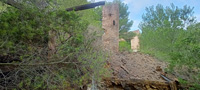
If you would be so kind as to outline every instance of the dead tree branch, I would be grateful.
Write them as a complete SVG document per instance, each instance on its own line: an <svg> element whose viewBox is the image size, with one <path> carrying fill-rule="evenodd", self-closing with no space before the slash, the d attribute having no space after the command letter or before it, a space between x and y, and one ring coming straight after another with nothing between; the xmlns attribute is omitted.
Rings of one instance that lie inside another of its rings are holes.
<svg viewBox="0 0 200 90"><path fill-rule="evenodd" d="M43 63L29 64L22 64L8 63L0 63L0 66L39 66L52 65L65 64L76 64L81 62L53 62L51 63Z"/></svg>
<svg viewBox="0 0 200 90"><path fill-rule="evenodd" d="M81 5L82 6L77 6L70 8L66 9L66 11L74 11L72 10L77 11L84 10L97 7L98 6L105 5L105 1L102 1L98 2L89 4Z"/></svg>
<svg viewBox="0 0 200 90"><path fill-rule="evenodd" d="M7 0L5 1L4 2L4 3L14 7L18 9L23 9L23 5L19 3L14 0Z"/></svg>

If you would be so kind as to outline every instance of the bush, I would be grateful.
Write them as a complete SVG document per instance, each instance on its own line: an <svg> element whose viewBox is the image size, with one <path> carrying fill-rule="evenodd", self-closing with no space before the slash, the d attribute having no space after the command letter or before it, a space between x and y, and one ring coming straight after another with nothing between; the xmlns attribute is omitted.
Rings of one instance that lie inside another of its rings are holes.
<svg viewBox="0 0 200 90"><path fill-rule="evenodd" d="M137 36L135 35L137 34L131 31L130 32L120 33L120 38L126 39L125 40L129 43L132 41L130 40L134 38L133 37Z"/></svg>
<svg viewBox="0 0 200 90"><path fill-rule="evenodd" d="M119 44L119 51L122 52L127 51L131 51L132 50L131 47L131 43L124 41L120 41Z"/></svg>
<svg viewBox="0 0 200 90"><path fill-rule="evenodd" d="M199 62L200 56L199 50L200 52L200 42L199 38L200 30L199 28L189 28L186 30L179 29L175 30L164 28L160 29L158 29L154 31L152 30L147 31L141 34L140 41L140 46L141 52L147 53L152 55L156 57L161 60L164 60L170 62L168 69L168 71L174 74L178 77L188 81L188 83L200 83L199 80L200 82L199 74L200 76L200 60Z"/></svg>
<svg viewBox="0 0 200 90"><path fill-rule="evenodd" d="M72 87L76 89L91 82L92 80L96 82L103 76L107 75L106 72L107 69L103 68L106 63L106 56L103 51L92 46L92 44L96 38L88 39L84 36L87 31L88 25L90 24L86 19L82 19L81 14L73 11L72 12L68 12L59 9L53 10L49 7L41 9L31 4L27 5L32 7L27 7L21 10L15 9L17 8L10 7L5 11L0 13L0 53L1 67L7 67L5 68L1 68L0 77L0 89L16 88L17 89L64 89ZM55 47L55 52L51 53L53 50L48 47ZM92 33L93 37L97 35ZM91 13L95 13L93 10Z"/></svg>

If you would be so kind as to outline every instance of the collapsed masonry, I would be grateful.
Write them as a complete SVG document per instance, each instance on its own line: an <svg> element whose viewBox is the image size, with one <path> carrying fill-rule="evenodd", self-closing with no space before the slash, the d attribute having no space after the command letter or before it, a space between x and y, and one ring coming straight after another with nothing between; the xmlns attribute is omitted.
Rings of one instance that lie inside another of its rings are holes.
<svg viewBox="0 0 200 90"><path fill-rule="evenodd" d="M118 42L119 38L119 8L118 4L113 4L109 5L103 6L102 15L102 28L104 29L104 33L102 37L103 45L105 49L106 50L114 53L118 52L119 48L119 40Z"/></svg>

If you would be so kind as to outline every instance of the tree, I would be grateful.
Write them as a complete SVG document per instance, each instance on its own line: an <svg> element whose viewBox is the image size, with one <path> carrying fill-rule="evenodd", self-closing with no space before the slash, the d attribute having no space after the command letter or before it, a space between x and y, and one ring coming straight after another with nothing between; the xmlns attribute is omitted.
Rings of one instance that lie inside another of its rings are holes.
<svg viewBox="0 0 200 90"><path fill-rule="evenodd" d="M152 6L146 8L146 13L144 13L142 17L143 21L139 24L141 25L139 26L142 31L142 33L140 39L141 49L145 50L143 51L153 50L165 53L173 52L174 50L174 48L173 47L180 37L186 28L188 26L196 22L194 15L193 17L193 10L194 8L186 5L182 8L180 8L176 6L173 4L170 5L172 6L166 6L164 9L163 5L159 4L156 7Z"/></svg>
<svg viewBox="0 0 200 90"><path fill-rule="evenodd" d="M1 71L0 76L6 76L4 77L0 77L0 82L8 82L6 83L0 83L0 89L3 90L8 88L11 89L63 89L72 85L73 85L73 88L78 88L88 82L84 81L92 81L97 82L100 76L105 75L104 71L107 71L103 68L106 59L103 53L98 49L94 48L93 43L96 39L96 34L91 31L89 36L88 26L91 22L86 19L86 11L76 12L68 12L63 9L57 7L63 7L56 3L52 0L43 0L48 1L49 5L45 8L37 7L40 6L37 1L42 1L40 0L5 0L4 4L8 4L10 5L5 11L0 13L0 61ZM76 0L73 5L87 3L86 0ZM55 51L49 56L50 47L55 46ZM75 0L66 0L71 3L65 3L66 6L72 5L72 2ZM95 15L94 11L88 9L89 14ZM55 42L56 45L49 44L49 41ZM93 15L87 18L95 18ZM11 1L11 3L7 2L5 1Z"/></svg>
<svg viewBox="0 0 200 90"><path fill-rule="evenodd" d="M130 32L126 32L121 34L120 37L121 38L122 38L128 42L129 44L131 42L131 38L132 40L135 35L136 37L136 33L135 33L131 31Z"/></svg>
<svg viewBox="0 0 200 90"><path fill-rule="evenodd" d="M146 8L146 12L147 13L143 14L142 18L143 20L141 24L140 22L140 29L144 31L145 31L146 28L148 28L148 30L155 30L159 28L166 28L179 29L183 29L190 25L191 24L195 22L195 17L193 15L194 12L193 11L194 8L186 5L182 8L179 8L173 4L172 3L170 8L168 5L165 9L162 5L158 4L154 9L154 6L153 6Z"/></svg>
<svg viewBox="0 0 200 90"><path fill-rule="evenodd" d="M144 41L145 44L146 42L151 41L146 39L151 39L152 37L159 37L160 41L156 38L156 41L161 42L161 41L165 40L166 41L162 43L165 44L171 44L175 43L180 33L179 33L180 31L185 29L188 26L196 22L194 15L193 17L193 10L194 8L186 5L182 8L179 8L173 4L170 5L172 6L167 6L165 9L162 5L158 4L156 7L152 6L146 8L146 12L142 17L143 21L139 24L141 25L139 26L143 33L141 34L143 34L141 38L144 38L148 41ZM156 36L150 36L154 34L156 34ZM161 45L160 43L159 45ZM168 50L170 50L169 48ZM154 32L151 32L152 31ZM162 40L161 39L162 37Z"/></svg>
<svg viewBox="0 0 200 90"><path fill-rule="evenodd" d="M128 18L130 12L128 12L128 5L124 3L120 0L114 0L113 3L115 3L119 4L119 14L120 12L119 19L119 30L120 34L125 33L123 32L128 32L130 29L133 23L133 21Z"/></svg>
<svg viewBox="0 0 200 90"><path fill-rule="evenodd" d="M146 13L144 13L142 17L143 21L140 23L140 27L142 31L142 33L140 37L140 51L144 53L147 53L153 55L159 59L168 61L169 63L168 71L172 72L178 77L181 79L187 80L188 83L196 83L198 86L200 82L199 77L200 74L199 71L200 61L199 63L200 55L199 53L200 49L199 36L200 32L199 23L196 24L196 20L194 16L192 15L194 14L193 10L194 8L186 5L182 8L179 8L173 4L164 8L163 6L159 4L155 7L153 6L146 8ZM195 86L193 87L197 89ZM193 71L195 72L190 72Z"/></svg>
<svg viewBox="0 0 200 90"><path fill-rule="evenodd" d="M187 27L187 30L193 30L200 29L200 23L199 22L194 24L193 24Z"/></svg>

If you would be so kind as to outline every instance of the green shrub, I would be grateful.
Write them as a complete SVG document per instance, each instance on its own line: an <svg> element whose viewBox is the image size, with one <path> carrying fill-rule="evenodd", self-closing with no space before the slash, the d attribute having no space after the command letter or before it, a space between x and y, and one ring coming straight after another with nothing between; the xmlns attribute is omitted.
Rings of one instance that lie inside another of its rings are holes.
<svg viewBox="0 0 200 90"><path fill-rule="evenodd" d="M134 31L129 31L131 32L120 33L120 38L126 39L124 40L127 41L129 43L131 43L131 39L134 39L132 38L136 36L136 33L132 32Z"/></svg>
<svg viewBox="0 0 200 90"><path fill-rule="evenodd" d="M52 7L48 7L44 9L40 9L36 6L31 4L31 3L21 10L19 10L13 7L9 7L6 11L0 13L0 58L2 66L8 63L10 66L14 65L14 70L10 71L8 77L1 78L0 82L10 82L5 85L0 84L0 89L13 88L25 90L30 89L64 89L70 87L78 88L83 86L94 80L98 82L102 77L107 75L106 73L107 69L101 67L105 67L107 57L105 53L99 49L95 49L92 44L96 38L88 39L84 36L87 31L88 26L91 20L87 21L86 17L79 12L67 12L63 10L57 9L52 10ZM53 42L57 42L55 46L56 50L52 55L50 55L49 42L53 36L57 39ZM94 11L90 9L90 14L96 15ZM97 35L92 33L91 32L91 36L95 37ZM48 34L52 31L53 35Z"/></svg>
<svg viewBox="0 0 200 90"><path fill-rule="evenodd" d="M179 77L180 77L188 81L188 83L199 83L200 79L198 76L200 75L199 70L200 72L200 56L199 58L200 54L200 38L199 40L200 29L198 28L189 28L186 30L179 29L175 30L166 28L161 28L163 29L152 30L146 31L140 35L140 48L141 52L150 54L156 57L161 60L164 60L170 63L168 69L169 72L173 73Z"/></svg>
<svg viewBox="0 0 200 90"><path fill-rule="evenodd" d="M131 43L129 43L125 41L120 41L119 44L119 51L122 52L127 51L131 51L132 50L131 47Z"/></svg>

